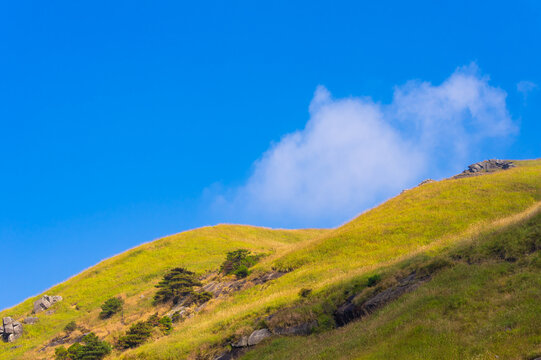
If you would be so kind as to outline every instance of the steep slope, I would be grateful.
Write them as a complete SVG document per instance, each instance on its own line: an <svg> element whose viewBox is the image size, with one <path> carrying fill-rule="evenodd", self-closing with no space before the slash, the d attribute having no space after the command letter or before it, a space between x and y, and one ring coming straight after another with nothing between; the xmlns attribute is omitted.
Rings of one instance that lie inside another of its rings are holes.
<svg viewBox="0 0 541 360"><path fill-rule="evenodd" d="M238 248L244 248L263 253L280 252L297 242L316 236L325 230L274 230L250 226L218 225L219 226L201 228L170 236L140 246L112 258L108 259L72 278L48 290L47 294L62 295L64 300L54 306L55 313L51 315L43 313L38 314L39 322L34 325L25 326L25 335L14 344L0 342L0 359L26 358L30 359L51 358L54 348L50 348L43 352L36 352L60 333L68 322L75 321L102 336L107 336L124 326L118 320L106 322L97 319L101 304L110 297L121 295L126 299L125 322L130 322L155 311L151 304L154 286L167 270L176 266L183 265L199 273L213 270L222 262L226 252ZM18 319L31 316L32 302L42 295L29 299L14 307L1 312L0 317L11 316ZM36 350L28 354L31 349Z"/></svg>
<svg viewBox="0 0 541 360"><path fill-rule="evenodd" d="M63 327L72 319L111 343L133 323L155 312L164 315L170 308L166 306L156 307L151 304L154 287L166 270L179 265L200 273L217 270L227 251L240 248L268 254L254 269L251 280L274 269L289 272L275 280L245 288L226 297L211 300L195 315L175 325L172 334L155 339L135 349L122 352L116 351L109 358L137 359L182 359L188 357L210 358L226 350L230 342L258 328L318 321L314 331L323 333L336 326L331 314L351 295L363 290L368 278L374 274L390 272L392 267L416 255L436 256L455 244L490 229L504 226L532 213L541 199L541 160L516 162L516 168L479 176L445 180L416 187L361 215L347 224L332 230L274 230L242 226L221 226L198 229L151 242L105 261L75 277L47 291L49 295L62 295L65 300L54 306L55 313L50 315L40 313L38 324L25 327L25 335L14 344L0 344L0 359L51 359L54 347L38 351L62 332ZM108 297L121 295L126 301L124 315L106 320L98 319L99 307ZM10 315L18 319L27 316L32 307L32 298L13 308L3 311L0 316ZM272 348L295 349L300 338L280 340ZM298 297L302 288L311 289L312 295L307 299ZM329 347L335 342L330 338ZM268 354L263 348L261 354Z"/></svg>
<svg viewBox="0 0 541 360"><path fill-rule="evenodd" d="M179 325L172 335L125 353L122 358L151 358L164 359L185 357L195 349L204 349L211 344L221 344L226 337L236 338L261 325L261 316L269 315L281 308L291 306L299 300L298 292L303 288L310 288L316 296L326 299L307 309L300 310L302 321L308 321L315 317L321 326L320 331L332 326L328 308L336 307L343 298L343 293L366 277L380 265L398 261L401 257L429 247L436 249L458 240L465 236L494 226L499 220L530 209L541 200L541 161L518 162L518 167L488 175L446 180L421 186L410 190L367 212L341 227L306 242L299 242L283 255L277 254L258 265L261 270L268 270L273 267L282 270L294 270L268 285L254 288L233 295L224 302L213 303L201 314ZM299 314L291 314L294 319Z"/></svg>
<svg viewBox="0 0 541 360"><path fill-rule="evenodd" d="M432 271L432 278L414 291L405 295L376 312L336 330L304 337L280 337L247 353L242 359L300 359L390 359L394 358L409 359L531 359L541 357L541 212L537 211L530 217L500 230L484 233L471 240L466 240L440 254L434 259L427 257L411 259L387 272L399 272L407 268L421 269L437 262L441 268Z"/></svg>

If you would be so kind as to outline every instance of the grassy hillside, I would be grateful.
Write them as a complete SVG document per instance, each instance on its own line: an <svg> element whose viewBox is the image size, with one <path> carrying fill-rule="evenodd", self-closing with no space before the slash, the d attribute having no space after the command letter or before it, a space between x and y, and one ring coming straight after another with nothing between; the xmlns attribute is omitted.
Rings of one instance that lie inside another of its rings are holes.
<svg viewBox="0 0 541 360"><path fill-rule="evenodd" d="M405 267L419 269L437 259L442 267L429 282L368 317L335 330L305 337L281 337L246 354L242 359L248 360L277 359L392 359L398 356L402 359L532 359L541 355L541 212L537 211L532 217L503 229L484 233L443 252L434 259L422 255L386 270L390 273L399 271Z"/></svg>
<svg viewBox="0 0 541 360"><path fill-rule="evenodd" d="M532 212L541 200L541 160L517 162L517 168L480 176L429 183L407 191L336 229L283 231L243 226L217 226L190 231L152 242L105 261L45 293L63 296L65 300L55 306L55 313L51 315L40 314L39 324L25 327L26 333L15 345L22 346L13 350L13 344L0 344L0 359L31 359L50 358L52 349L42 352L36 351L60 333L69 321L74 320L111 342L132 323L154 312L165 313L169 308L152 306L151 302L154 286L167 269L177 266L184 266L199 273L217 270L227 251L240 248L268 254L254 269L254 275L274 269L290 271L278 279L234 293L230 297L211 300L201 312L177 325L170 335L161 337L133 350L113 353L109 358L140 359L180 359L201 356L205 358L225 345L225 339L232 339L265 325L263 319L270 314L283 313L278 318L286 322L316 319L320 325L316 331L330 337L321 341L329 345L328 355L339 352L341 341L351 341L351 348L364 347L355 342L358 336L346 336L343 330L359 324L331 331L334 325L330 314L350 294L361 290L369 276L375 273L384 273L415 256L435 257L442 256L455 244L494 228L500 227ZM319 348L311 343L319 338L313 336L305 338L283 338L273 341L270 348L262 347L255 354L271 356L267 349L278 350L289 356L303 346L314 346L314 358L325 357L327 345ZM98 319L99 307L106 298L122 295L126 302L123 318ZM34 298L0 314L21 318L30 312ZM394 328L385 318L378 315L370 331L374 336ZM379 347L408 346L407 336L388 342L378 337ZM405 299L382 310L382 314L393 311L388 319L395 319ZM429 286L445 288L445 281L436 279L417 291L425 291ZM457 266L438 276L460 279ZM312 295L308 300L299 298L300 288L312 289ZM420 342L426 339L421 326L417 331ZM482 271L497 271L499 265L491 269L488 264ZM471 318L456 321L466 327ZM368 341L376 343L373 337L358 342Z"/></svg>
<svg viewBox="0 0 541 360"><path fill-rule="evenodd" d="M167 270L176 266L183 265L198 273L202 273L215 269L223 260L227 251L239 248L246 248L255 252L266 253L280 252L297 242L312 238L325 230L276 230L247 226L220 225L193 230L164 238L143 245L104 261L76 276L46 291L47 294L62 295L64 300L54 306L55 313L51 316L40 312L38 325L25 326L25 335L17 341L18 349L11 349L15 345L0 342L0 359L9 359L24 358L27 351L43 345L60 333L67 323L75 321L94 331L99 335L106 336L122 327L117 318L106 322L97 319L101 304L110 297L121 295L126 299L125 322L134 321L152 312L154 308L151 304L154 286ZM20 319L31 314L32 302L42 295L29 299L14 307L1 312L0 317L9 316ZM46 354L32 353L25 358L50 358L50 351Z"/></svg>

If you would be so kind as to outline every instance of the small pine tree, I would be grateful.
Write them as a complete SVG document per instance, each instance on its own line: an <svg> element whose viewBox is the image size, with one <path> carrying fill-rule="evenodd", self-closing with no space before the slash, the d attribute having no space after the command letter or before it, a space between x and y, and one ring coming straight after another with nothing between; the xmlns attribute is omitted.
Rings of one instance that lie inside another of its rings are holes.
<svg viewBox="0 0 541 360"><path fill-rule="evenodd" d="M167 335L168 334L172 331L173 327L172 324L172 320L171 318L167 316L163 316L159 321L159 327L162 331L163 333Z"/></svg>
<svg viewBox="0 0 541 360"><path fill-rule="evenodd" d="M155 286L160 289L154 296L154 303L161 303L171 301L176 304L181 298L192 294L194 286L202 286L201 282L196 278L196 274L184 268L181 267L173 269L164 276L163 280Z"/></svg>
<svg viewBox="0 0 541 360"><path fill-rule="evenodd" d="M381 277L379 274L375 274L371 276L367 279L367 285L368 287L372 287L379 283L381 281Z"/></svg>
<svg viewBox="0 0 541 360"><path fill-rule="evenodd" d="M77 328L76 322L74 321L70 321L64 328L64 330L68 333L70 333L76 330Z"/></svg>
<svg viewBox="0 0 541 360"><path fill-rule="evenodd" d="M111 352L111 346L106 342L99 339L94 333L90 333L82 338L83 346L81 343L77 342L72 345L67 349L62 346L55 349L55 360L100 360L102 359Z"/></svg>
<svg viewBox="0 0 541 360"><path fill-rule="evenodd" d="M149 338L151 337L152 331L152 325L147 321L141 321L132 325L125 335L120 337L117 342L116 347L120 349L134 348L145 342Z"/></svg>
<svg viewBox="0 0 541 360"><path fill-rule="evenodd" d="M99 316L102 319L110 318L113 315L121 311L123 307L123 300L120 298L115 297L108 299L101 307L102 311Z"/></svg>
<svg viewBox="0 0 541 360"><path fill-rule="evenodd" d="M220 272L226 275L233 274L238 278L243 278L249 275L249 268L255 264L262 255L255 255L251 254L249 250L243 249L238 249L227 253L226 259L222 264L220 268Z"/></svg>
<svg viewBox="0 0 541 360"><path fill-rule="evenodd" d="M247 266L243 264L236 269L236 270L231 273L236 276L238 279L245 278L250 274L250 272Z"/></svg>
<svg viewBox="0 0 541 360"><path fill-rule="evenodd" d="M58 360L69 360L69 354L65 347L64 346L60 346L55 349L55 359Z"/></svg>

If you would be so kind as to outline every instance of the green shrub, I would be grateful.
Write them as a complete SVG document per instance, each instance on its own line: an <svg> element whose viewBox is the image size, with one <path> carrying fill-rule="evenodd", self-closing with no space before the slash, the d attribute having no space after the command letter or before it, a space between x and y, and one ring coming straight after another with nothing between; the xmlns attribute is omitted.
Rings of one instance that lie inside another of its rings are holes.
<svg viewBox="0 0 541 360"><path fill-rule="evenodd" d="M100 318L105 319L110 317L116 313L120 312L122 310L123 306L123 300L120 298L115 297L108 299L101 307L102 311L99 316Z"/></svg>
<svg viewBox="0 0 541 360"><path fill-rule="evenodd" d="M368 287L372 287L374 286L381 281L381 275L377 274L370 276L367 280L367 285Z"/></svg>
<svg viewBox="0 0 541 360"><path fill-rule="evenodd" d="M196 278L196 274L184 268L179 267L173 269L164 276L163 279L156 287L160 289L154 296L154 304L171 301L175 304L179 302L181 298L188 296L194 293L192 289L196 286L201 286L200 281Z"/></svg>
<svg viewBox="0 0 541 360"><path fill-rule="evenodd" d="M247 266L245 265L240 265L236 270L231 273L236 276L238 279L247 277L249 275L250 271L249 271Z"/></svg>
<svg viewBox="0 0 541 360"><path fill-rule="evenodd" d="M76 322L74 321L70 321L64 328L64 330L69 333L70 333L76 330L77 328Z"/></svg>
<svg viewBox="0 0 541 360"><path fill-rule="evenodd" d="M145 321L141 321L136 323L131 326L124 336L119 337L115 348L122 349L134 348L142 344L152 336L152 328L158 327L167 336L172 330L172 319L167 316L159 317L157 313L152 315Z"/></svg>
<svg viewBox="0 0 541 360"><path fill-rule="evenodd" d="M179 313L178 311L174 313L171 318L174 323L181 321L183 317L180 313L180 311Z"/></svg>
<svg viewBox="0 0 541 360"><path fill-rule="evenodd" d="M199 305L208 301L213 297L212 293L205 291L201 292L194 292L190 295L190 299L189 304L193 304Z"/></svg>
<svg viewBox="0 0 541 360"><path fill-rule="evenodd" d="M156 313L152 315L147 319L147 323L148 323L153 327L155 327L159 325L159 323L160 317L159 319L158 313Z"/></svg>
<svg viewBox="0 0 541 360"><path fill-rule="evenodd" d="M245 277L249 275L248 269L256 263L262 255L255 255L251 254L249 250L243 249L238 249L227 253L226 259L222 264L220 268L220 272L226 275L233 274L237 276L237 278L241 278Z"/></svg>
<svg viewBox="0 0 541 360"><path fill-rule="evenodd" d="M312 292L312 289L302 288L301 288L299 292L299 296L303 298L307 298Z"/></svg>
<svg viewBox="0 0 541 360"><path fill-rule="evenodd" d="M171 318L167 316L163 316L159 321L159 327L162 331L163 333L167 335L168 334L172 331L172 320Z"/></svg>
<svg viewBox="0 0 541 360"><path fill-rule="evenodd" d="M120 337L117 342L116 347L120 349L134 348L140 345L144 342L151 337L152 329L152 325L147 321L141 321L132 325L125 335Z"/></svg>
<svg viewBox="0 0 541 360"><path fill-rule="evenodd" d="M111 346L105 341L101 341L94 333L90 333L82 338L83 346L81 343L77 342L70 346L67 350L62 346L55 349L55 360L100 360L102 359L111 352Z"/></svg>
<svg viewBox="0 0 541 360"><path fill-rule="evenodd" d="M60 346L55 349L55 359L58 360L68 360L69 358L69 354L65 347L64 346Z"/></svg>

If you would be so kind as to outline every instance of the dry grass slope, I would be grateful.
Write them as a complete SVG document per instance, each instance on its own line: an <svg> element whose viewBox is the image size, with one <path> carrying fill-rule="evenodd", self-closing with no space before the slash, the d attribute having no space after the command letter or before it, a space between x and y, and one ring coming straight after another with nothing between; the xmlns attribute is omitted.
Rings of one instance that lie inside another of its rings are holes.
<svg viewBox="0 0 541 360"><path fill-rule="evenodd" d="M239 247L269 254L255 268L255 272L267 271L273 268L292 271L279 279L235 293L226 300L212 299L203 311L175 326L172 334L123 353L113 353L109 358L138 359L182 359L208 353L213 346L223 343L224 339L246 333L257 327L258 318L299 302L298 292L302 288L312 288L314 298L331 297L385 266L392 266L414 254L437 256L465 238L475 236L494 226L502 226L533 209L541 200L541 160L519 162L516 168L487 175L429 183L410 190L363 214L341 227L331 230L275 230L245 226L222 225L193 230L154 241L107 260L46 292L61 295L66 299L57 305L53 315L40 314L40 323L26 327L27 331L17 344L22 347L13 350L11 344L0 344L0 359L31 359L50 358L50 352L38 353L38 349L57 335L68 322L74 320L110 341L133 322L156 311L165 312L166 308L152 308L151 300L155 284L168 268L184 266L199 273L216 270L228 251ZM127 301L123 317L117 316L105 321L98 319L99 307L107 298L119 295ZM31 308L32 298L13 308L1 312L0 316L25 317Z"/></svg>

